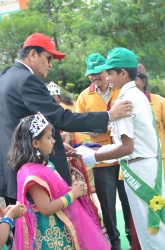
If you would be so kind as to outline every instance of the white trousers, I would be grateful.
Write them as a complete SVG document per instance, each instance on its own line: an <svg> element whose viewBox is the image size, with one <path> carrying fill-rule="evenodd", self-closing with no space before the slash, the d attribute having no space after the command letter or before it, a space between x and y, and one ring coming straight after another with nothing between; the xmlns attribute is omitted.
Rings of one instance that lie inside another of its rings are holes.
<svg viewBox="0 0 165 250"><path fill-rule="evenodd" d="M138 237L142 250L165 250L165 226L161 221L160 225L160 229L157 235L154 235L148 234L147 230L148 220L148 206L142 201L134 193L125 182L125 188L128 198L132 215ZM158 158L148 158L150 159L146 159L131 163L127 164L134 173L136 174L151 187L154 188L156 176L157 176L158 162ZM162 192L162 198L164 198L165 200L165 192L164 175L163 173Z"/></svg>

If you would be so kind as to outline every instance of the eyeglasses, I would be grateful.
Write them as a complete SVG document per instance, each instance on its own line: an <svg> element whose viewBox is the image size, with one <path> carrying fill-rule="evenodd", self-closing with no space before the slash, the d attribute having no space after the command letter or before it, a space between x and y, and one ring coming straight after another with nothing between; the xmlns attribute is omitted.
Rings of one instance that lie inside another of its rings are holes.
<svg viewBox="0 0 165 250"><path fill-rule="evenodd" d="M89 74L88 77L91 78L89 77L93 78L91 77L96 77L100 76L101 72L99 73Z"/></svg>
<svg viewBox="0 0 165 250"><path fill-rule="evenodd" d="M53 57L51 56L48 57L46 54L44 54L44 52L42 53L47 57L48 63L49 65L53 59Z"/></svg>

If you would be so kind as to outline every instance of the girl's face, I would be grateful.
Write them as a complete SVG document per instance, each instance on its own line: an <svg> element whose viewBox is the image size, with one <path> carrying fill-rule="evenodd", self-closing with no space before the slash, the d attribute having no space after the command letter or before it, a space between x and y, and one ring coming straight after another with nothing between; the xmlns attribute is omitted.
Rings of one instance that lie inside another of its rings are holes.
<svg viewBox="0 0 165 250"><path fill-rule="evenodd" d="M56 102L60 105L60 96L58 95L52 95Z"/></svg>
<svg viewBox="0 0 165 250"><path fill-rule="evenodd" d="M53 144L54 146L55 141L52 136L52 130L50 125L48 125L45 130L45 132L43 136L42 136L40 140L33 140L32 144L33 146L34 147L44 154L47 155L51 153L53 149Z"/></svg>

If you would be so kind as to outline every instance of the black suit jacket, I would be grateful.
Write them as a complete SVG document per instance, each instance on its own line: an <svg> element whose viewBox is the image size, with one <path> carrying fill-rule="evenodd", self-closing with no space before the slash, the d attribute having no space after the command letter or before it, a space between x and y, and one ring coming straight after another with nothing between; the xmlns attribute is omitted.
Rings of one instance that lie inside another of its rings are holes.
<svg viewBox="0 0 165 250"><path fill-rule="evenodd" d="M98 113L92 112L84 114L77 113L73 113L69 110L65 110L59 105L56 102L50 94L42 80L38 77L30 72L30 70L24 65L18 62L16 62L0 79L0 196L14 198L16 198L16 189L17 185L16 180L16 172L12 169L7 167L7 155L9 147L15 128L20 121L20 119L29 115L37 113L38 110L44 115L48 117L55 128L55 138L56 142L54 146L55 154L50 156L50 159L54 164L57 170L69 185L71 184L71 180L67 162L65 152L60 134L59 129L70 132L81 132L85 131L92 132L99 132L106 133L107 130L108 116L107 112L100 112Z"/></svg>

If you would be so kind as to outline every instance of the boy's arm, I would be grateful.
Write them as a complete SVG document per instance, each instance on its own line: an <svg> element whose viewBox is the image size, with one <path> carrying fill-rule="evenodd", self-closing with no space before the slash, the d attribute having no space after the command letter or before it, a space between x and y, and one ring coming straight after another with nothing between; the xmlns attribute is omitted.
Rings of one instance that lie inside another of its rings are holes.
<svg viewBox="0 0 165 250"><path fill-rule="evenodd" d="M98 152L96 153L91 151L82 156L82 159L85 164L90 167L92 167L96 164L97 164L101 161L111 160L112 159L116 159L124 156L129 155L133 153L134 146L133 137L134 133L133 128L133 124L134 116L132 116L120 120L115 125L114 129L117 128L117 131L114 132L114 136L116 137L116 140L121 140L122 145L118 144L120 145L114 149L109 149L108 145L103 146L105 150L107 146L107 151L103 152Z"/></svg>
<svg viewBox="0 0 165 250"><path fill-rule="evenodd" d="M123 135L121 135L122 144L118 147L114 149L104 152L100 153L95 153L95 158L97 162L100 161L108 160L113 159L119 158L124 156L129 155L133 153L134 146L133 139L128 137L129 136Z"/></svg>

